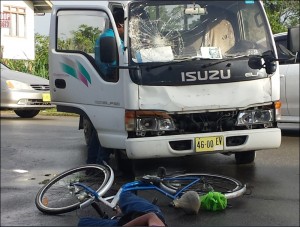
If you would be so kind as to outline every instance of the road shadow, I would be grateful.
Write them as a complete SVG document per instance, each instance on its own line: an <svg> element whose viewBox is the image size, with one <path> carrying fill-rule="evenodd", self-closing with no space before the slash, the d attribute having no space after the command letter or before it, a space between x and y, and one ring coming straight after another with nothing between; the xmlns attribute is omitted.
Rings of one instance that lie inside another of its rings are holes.
<svg viewBox="0 0 300 227"><path fill-rule="evenodd" d="M1 120L12 121L39 121L52 120L56 120L54 119L49 117L43 118L33 117L35 118L21 118L17 116L2 116L2 114L0 118Z"/></svg>
<svg viewBox="0 0 300 227"><path fill-rule="evenodd" d="M299 137L300 133L300 123L279 123L278 126L281 130L282 136L288 136L295 137Z"/></svg>

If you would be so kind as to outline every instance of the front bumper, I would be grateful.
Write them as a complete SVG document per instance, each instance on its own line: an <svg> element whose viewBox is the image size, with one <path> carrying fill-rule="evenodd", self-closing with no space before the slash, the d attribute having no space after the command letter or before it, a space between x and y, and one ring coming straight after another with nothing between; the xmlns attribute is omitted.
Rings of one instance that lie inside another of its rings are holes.
<svg viewBox="0 0 300 227"><path fill-rule="evenodd" d="M24 109L38 109L40 110L50 108L54 108L55 106L48 100L43 99L43 95L50 95L49 92L29 91L8 91L6 92L2 92L1 95L1 109L13 110Z"/></svg>
<svg viewBox="0 0 300 227"><path fill-rule="evenodd" d="M194 155L212 153L242 152L244 151L255 150L269 149L278 148L281 143L281 130L278 128L267 128L263 129L244 130L236 131L231 131L200 134L189 134L183 135L165 136L149 137L126 139L126 150L127 156L131 159L143 159L152 158L173 157L177 157L189 155ZM244 137L245 139L243 143L235 146L228 144L225 142L223 150L219 151L199 152L195 152L195 141L194 143L196 137L209 137L211 136L223 136L225 141L229 140L232 138L237 138ZM190 141L190 148L185 150L179 149L172 149L175 147L170 145L172 143L180 140L185 141Z"/></svg>

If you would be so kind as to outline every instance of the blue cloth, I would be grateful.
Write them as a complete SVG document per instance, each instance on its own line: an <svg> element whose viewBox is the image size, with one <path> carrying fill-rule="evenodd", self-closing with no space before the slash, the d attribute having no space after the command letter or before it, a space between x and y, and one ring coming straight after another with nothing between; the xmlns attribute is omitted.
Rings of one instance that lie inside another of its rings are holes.
<svg viewBox="0 0 300 227"><path fill-rule="evenodd" d="M138 196L133 193L128 191L129 192L122 192L120 196L119 202L119 206L123 214L125 215L132 212L141 212L148 213L152 212L156 214L164 223L165 221L164 217L160 209L155 205L151 203L147 200ZM118 226L118 220L114 219L89 218L80 218L78 225L79 226Z"/></svg>
<svg viewBox="0 0 300 227"><path fill-rule="evenodd" d="M118 220L114 219L115 220L109 219L103 219L87 217L85 218L80 218L78 225L79 226L118 226Z"/></svg>
<svg viewBox="0 0 300 227"><path fill-rule="evenodd" d="M112 68L110 67L118 65L116 61L110 64L105 63L101 62L101 54L106 54L104 53L100 53L100 40L105 37L115 37L115 35L113 29L109 28L111 29L106 29L97 39L95 43L95 60L98 67L103 74L104 72L104 75L107 75L111 72ZM124 49L124 45L122 39L121 41L121 45L122 49Z"/></svg>
<svg viewBox="0 0 300 227"><path fill-rule="evenodd" d="M110 153L111 153L108 149L101 146L97 133L98 132L94 129L93 129L91 138L90 142L88 146L87 157L87 159L86 163L89 164L103 164L103 160L104 161L108 163L110 157Z"/></svg>
<svg viewBox="0 0 300 227"><path fill-rule="evenodd" d="M136 195L130 191L125 192L121 193L119 201L119 206L123 214L127 214L133 212L141 212L148 213L152 212L156 214L158 217L164 221L164 217L159 207L151 203L147 200L143 198Z"/></svg>

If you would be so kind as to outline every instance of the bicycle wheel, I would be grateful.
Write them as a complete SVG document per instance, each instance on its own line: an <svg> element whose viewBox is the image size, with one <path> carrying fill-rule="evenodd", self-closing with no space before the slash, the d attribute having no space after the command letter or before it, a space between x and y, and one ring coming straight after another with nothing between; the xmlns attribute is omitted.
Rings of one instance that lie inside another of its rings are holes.
<svg viewBox="0 0 300 227"><path fill-rule="evenodd" d="M172 194L174 194L192 182L192 180L187 180L187 178L201 178L197 183L193 184L184 190L183 192L190 190L196 191L200 195L206 194L210 191L220 192L220 193L224 194L227 199L235 198L242 195L246 190L246 185L244 185L239 181L233 178L225 176L212 174L198 173L189 173L187 174L177 175L163 179L160 185L160 187Z"/></svg>
<svg viewBox="0 0 300 227"><path fill-rule="evenodd" d="M66 171L58 175L52 179L45 185L40 189L36 196L35 203L38 209L42 212L48 214L60 214L72 211L80 208L80 204L91 202L94 198L88 195L82 187L76 187L76 191L74 186L70 186L70 183L81 183L87 186L96 191L101 195L105 194L111 186L115 177L111 168L107 166L97 165L85 165L83 166L77 167Z"/></svg>

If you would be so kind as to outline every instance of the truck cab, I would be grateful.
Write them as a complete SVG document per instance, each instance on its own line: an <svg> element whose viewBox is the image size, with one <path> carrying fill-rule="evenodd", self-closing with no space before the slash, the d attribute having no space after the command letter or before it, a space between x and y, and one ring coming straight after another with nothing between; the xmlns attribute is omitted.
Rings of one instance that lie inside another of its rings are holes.
<svg viewBox="0 0 300 227"><path fill-rule="evenodd" d="M149 1L135 0L133 1L107 1L103 4L72 6L59 5L53 8L51 21L49 54L51 96L59 111L79 113L81 117L81 128L89 126L97 131L99 140L102 146L123 154L130 159L143 159L219 153L226 154L234 154L237 164L253 163L256 150L279 148L281 141L281 132L277 125L277 119L280 115L280 78L274 39L261 1L244 0L226 1ZM124 9L124 41L119 37L113 15L115 8ZM115 37L106 37L96 49L96 40L108 27L113 30ZM95 59L98 51L102 52L100 61L110 66L110 73L106 73L95 63L100 59Z"/></svg>

